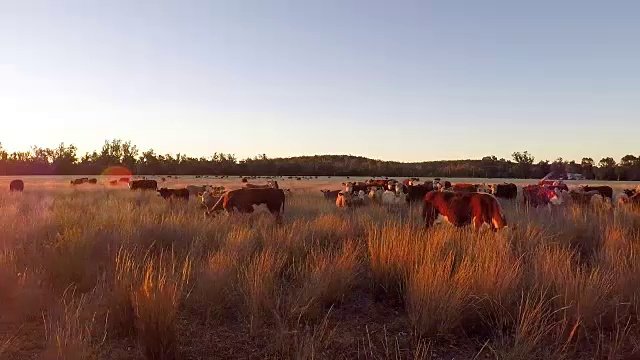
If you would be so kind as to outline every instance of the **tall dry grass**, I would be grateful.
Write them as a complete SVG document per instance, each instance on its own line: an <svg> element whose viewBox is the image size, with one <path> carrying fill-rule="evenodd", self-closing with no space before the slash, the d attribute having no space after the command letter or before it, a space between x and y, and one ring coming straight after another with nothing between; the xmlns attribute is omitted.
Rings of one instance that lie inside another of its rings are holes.
<svg viewBox="0 0 640 360"><path fill-rule="evenodd" d="M385 359L470 358L486 356L501 358L611 358L639 352L640 336L640 213L622 209L583 208L531 209L507 202L503 204L512 228L496 233L455 228L442 224L427 230L420 224L418 207L400 210L374 206L350 211L339 211L318 192L296 192L288 199L284 224L278 227L270 216L258 214L205 218L194 200L187 204L163 201L153 194L114 190L66 191L50 189L19 194L0 193L0 301L0 356L8 358L146 358L151 359L208 358L215 354L222 358L350 358Z"/></svg>

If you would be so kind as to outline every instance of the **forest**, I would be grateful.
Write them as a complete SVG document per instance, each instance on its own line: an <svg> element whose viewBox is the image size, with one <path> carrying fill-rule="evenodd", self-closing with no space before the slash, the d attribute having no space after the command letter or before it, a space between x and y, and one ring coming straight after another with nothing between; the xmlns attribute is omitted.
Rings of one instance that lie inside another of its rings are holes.
<svg viewBox="0 0 640 360"><path fill-rule="evenodd" d="M270 158L264 153L253 158L239 159L234 154L214 153L208 157L191 157L185 154L158 154L152 149L142 151L129 141L115 139L105 141L100 150L79 154L76 146L62 143L55 148L44 148L33 146L29 151L17 152L8 152L0 145L0 176L13 175L99 175L111 166L123 166L134 174L155 175L242 175L247 176L270 175L299 176L362 176L433 177L520 178L541 178L552 171L563 171L582 174L586 179L640 181L640 155L626 155L617 161L610 157L595 160L586 156L579 161L561 159L536 161L535 157L527 151L513 153L511 159L498 158L492 155L477 159L412 162L385 161L350 155L323 155Z"/></svg>

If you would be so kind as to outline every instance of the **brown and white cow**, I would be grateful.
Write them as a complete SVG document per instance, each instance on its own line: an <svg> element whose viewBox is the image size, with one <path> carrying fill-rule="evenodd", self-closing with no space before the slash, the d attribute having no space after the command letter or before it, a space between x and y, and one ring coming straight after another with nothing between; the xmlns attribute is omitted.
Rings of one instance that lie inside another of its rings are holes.
<svg viewBox="0 0 640 360"><path fill-rule="evenodd" d="M487 223L493 231L506 227L507 223L504 213L498 201L493 195L484 193L456 192L443 191L445 192L432 191L425 196L422 214L426 227L431 227L440 214L446 221L458 227L471 224L476 231L481 227L483 223Z"/></svg>
<svg viewBox="0 0 640 360"><path fill-rule="evenodd" d="M534 207L551 204L554 205L560 205L562 201L556 192L548 187L539 185L528 185L522 188L523 191L524 203L530 205Z"/></svg>
<svg viewBox="0 0 640 360"><path fill-rule="evenodd" d="M270 212L274 214L278 223L281 221L281 216L284 212L285 204L285 195L283 190L270 188L261 189L251 188L243 188L232 190L225 193L220 199L210 210L206 212L206 215L211 215L217 211L225 210L230 213L235 210L241 213L254 213L254 205L259 206L265 204Z"/></svg>

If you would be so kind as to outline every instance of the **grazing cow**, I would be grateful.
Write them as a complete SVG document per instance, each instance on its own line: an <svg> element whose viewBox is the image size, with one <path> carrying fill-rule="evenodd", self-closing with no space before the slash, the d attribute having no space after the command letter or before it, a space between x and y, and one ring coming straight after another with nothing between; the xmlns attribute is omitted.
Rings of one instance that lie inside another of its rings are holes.
<svg viewBox="0 0 640 360"><path fill-rule="evenodd" d="M16 191L21 192L24 190L24 183L22 180L18 179L11 181L9 185L9 190L12 192Z"/></svg>
<svg viewBox="0 0 640 360"><path fill-rule="evenodd" d="M493 195L484 193L444 192L432 191L425 196L422 216L425 221L425 226L430 227L440 214L445 220L455 226L460 227L471 223L476 231L481 227L483 223L487 223L494 232L507 226L507 222L499 202Z"/></svg>
<svg viewBox="0 0 640 360"><path fill-rule="evenodd" d="M457 192L477 192L479 186L474 184L460 183L452 185L452 191Z"/></svg>
<svg viewBox="0 0 640 360"><path fill-rule="evenodd" d="M511 199L515 199L518 193L518 189L516 185L512 183L506 183L502 184L495 184L491 185L491 193L495 196L499 198Z"/></svg>
<svg viewBox="0 0 640 360"><path fill-rule="evenodd" d="M281 221L281 216L284 212L285 204L285 196L283 190L270 188L265 189L245 188L227 191L220 199L206 214L210 215L214 212L224 210L230 213L235 209L241 213L252 213L254 210L254 205L266 204L269 211L274 214L278 223Z"/></svg>
<svg viewBox="0 0 640 360"><path fill-rule="evenodd" d="M160 196L165 199L174 198L174 197L180 199L187 200L188 202L190 194L189 190L185 188L175 189L162 188L158 190L157 190Z"/></svg>
<svg viewBox="0 0 640 360"><path fill-rule="evenodd" d="M73 179L75 180L71 180L70 183L72 185L79 185L84 183L84 180L82 179Z"/></svg>
<svg viewBox="0 0 640 360"><path fill-rule="evenodd" d="M612 199L613 197L613 189L609 186L594 186L584 185L580 187L581 191L588 193L593 191L597 191L602 197Z"/></svg>
<svg viewBox="0 0 640 360"><path fill-rule="evenodd" d="M324 198L330 201L335 201L338 196L338 194L343 190L329 190L325 189L320 191L323 193Z"/></svg>
<svg viewBox="0 0 640 360"><path fill-rule="evenodd" d="M118 185L118 180L111 180L107 183L110 183L108 184L114 186Z"/></svg>
<svg viewBox="0 0 640 360"><path fill-rule="evenodd" d="M91 184L97 184L97 180L96 178L92 178L88 180L88 183Z"/></svg>
<svg viewBox="0 0 640 360"><path fill-rule="evenodd" d="M535 185L528 185L523 188L524 203L534 207L551 204L558 205L562 203L562 201L556 192L552 190L545 186Z"/></svg>
<svg viewBox="0 0 640 360"><path fill-rule="evenodd" d="M624 188L623 193L626 195L630 198L631 197L635 195L637 191L634 189L625 189Z"/></svg>
<svg viewBox="0 0 640 360"><path fill-rule="evenodd" d="M568 193L572 203L579 205L587 205L591 204L593 196L595 195L599 195L599 192L594 190L594 191L587 192L579 191L571 191Z"/></svg>
<svg viewBox="0 0 640 360"><path fill-rule="evenodd" d="M128 183L130 182L130 179L127 177L123 177L125 178L121 178L118 180L119 182Z"/></svg>
<svg viewBox="0 0 640 360"><path fill-rule="evenodd" d="M150 190L157 191L157 181L153 180L136 180L129 182L129 189L132 190Z"/></svg>
<svg viewBox="0 0 640 360"><path fill-rule="evenodd" d="M272 182L271 180L266 183L268 184L257 185L248 183L243 187L248 188L270 188L279 189L279 187L278 182L274 180Z"/></svg>

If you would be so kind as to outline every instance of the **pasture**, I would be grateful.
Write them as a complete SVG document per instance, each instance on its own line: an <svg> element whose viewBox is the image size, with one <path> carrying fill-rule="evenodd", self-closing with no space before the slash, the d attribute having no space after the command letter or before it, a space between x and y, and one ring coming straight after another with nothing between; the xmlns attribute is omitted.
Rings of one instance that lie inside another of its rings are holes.
<svg viewBox="0 0 640 360"><path fill-rule="evenodd" d="M419 207L370 206L345 210L324 199L319 189L339 189L344 177L296 181L278 179L281 188L289 188L282 225L275 224L271 216L258 213L205 218L196 197L186 202L162 200L155 192L129 191L124 185L108 186L102 177L97 185L70 186L71 177L25 177L24 193L8 193L9 177L0 180L0 359L14 359L482 359L616 359L640 354L640 212L629 209L606 209L587 207L527 208L512 201L501 201L511 227L494 233L486 229L476 232L442 223L424 230ZM242 187L239 177L224 179L181 177L158 185L176 187L192 184L223 185L229 189Z"/></svg>

